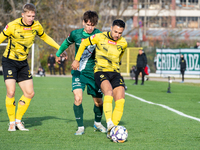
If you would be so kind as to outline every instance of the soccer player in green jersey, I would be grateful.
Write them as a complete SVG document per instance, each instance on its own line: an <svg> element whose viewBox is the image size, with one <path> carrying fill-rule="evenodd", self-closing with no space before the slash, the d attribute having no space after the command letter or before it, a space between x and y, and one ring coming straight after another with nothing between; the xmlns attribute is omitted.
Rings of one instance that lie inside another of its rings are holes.
<svg viewBox="0 0 200 150"><path fill-rule="evenodd" d="M72 90L74 94L74 103L73 108L76 120L78 125L78 129L75 134L76 135L81 135L84 133L83 116L83 108L82 104L83 92L87 84L87 94L92 96L94 101L94 109L93 109L95 116L94 126L95 130L98 130L104 133L107 132L106 128L101 124L101 120L102 116L103 108L102 94L101 91L95 83L94 76L94 70L93 70L95 63L95 55L93 52L95 48L95 45L91 45L85 48L82 58L81 58L79 70L73 70L71 71L72 77ZM99 30L95 28L96 25L98 21L98 16L96 12L94 11L86 11L83 16L83 22L84 28L73 30L67 38L62 44L56 54L56 60L59 64L59 57L63 51L65 51L71 44L75 43L75 57L76 55L79 47L82 41L90 36L100 32Z"/></svg>
<svg viewBox="0 0 200 150"><path fill-rule="evenodd" d="M22 123L21 120L24 114L28 108L31 100L33 98L34 94L32 75L31 75L27 61L27 57L30 49L35 40L35 36L37 35L48 44L58 50L60 46L51 38L44 32L42 25L38 21L34 21L36 10L35 6L30 3L23 5L22 17L15 20L7 24L3 31L1 32L0 37L0 44L8 37L8 44L2 57L2 62L4 78L7 92L6 98L5 102L8 116L10 121L10 123L8 131L16 131L16 127L22 131L29 131L29 129L26 129ZM18 108L15 116L15 99L16 81L23 92L23 94L18 103Z"/></svg>
<svg viewBox="0 0 200 150"><path fill-rule="evenodd" d="M119 64L127 46L126 40L122 36L123 30L124 32L125 25L124 21L118 19L113 21L113 23L111 27L111 31L96 34L84 40L81 44L79 48L78 52L72 65L72 69L76 70L79 66L79 62L81 57L84 52L85 47L91 45L96 44L95 54L96 62L94 69L95 80L97 84L101 89L104 95L103 109L104 111L107 124L107 131L108 129L107 137L110 138L109 132L114 126L118 125L120 121L123 114L125 99L125 85L122 77L120 74L120 68ZM112 109L112 102L114 98L115 104L114 112Z"/></svg>

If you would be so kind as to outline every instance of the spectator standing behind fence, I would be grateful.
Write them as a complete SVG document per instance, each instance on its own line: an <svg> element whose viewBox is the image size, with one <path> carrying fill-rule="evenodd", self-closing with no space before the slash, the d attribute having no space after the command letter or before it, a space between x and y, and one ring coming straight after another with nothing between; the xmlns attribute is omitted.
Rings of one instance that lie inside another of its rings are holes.
<svg viewBox="0 0 200 150"><path fill-rule="evenodd" d="M195 46L193 47L199 49L200 47L200 42L197 42Z"/></svg>
<svg viewBox="0 0 200 150"><path fill-rule="evenodd" d="M55 76L55 56L54 58L53 54L49 54L51 55L48 57L48 65L50 72L51 76L52 74L52 70L53 68L53 72Z"/></svg>
<svg viewBox="0 0 200 150"><path fill-rule="evenodd" d="M65 75L65 61L67 60L68 56L67 57L67 52L64 53L63 52L60 56L60 60L59 63L60 61L59 66L59 73L61 76L62 72L61 74L61 69L62 67L63 75Z"/></svg>
<svg viewBox="0 0 200 150"><path fill-rule="evenodd" d="M139 49L139 53L137 57L137 64L136 68L137 66L135 81L134 85L137 85L138 83L138 76L141 71L142 73L142 81L141 85L144 85L144 76L145 74L144 69L147 64L147 59L146 54L141 50L143 49Z"/></svg>
<svg viewBox="0 0 200 150"><path fill-rule="evenodd" d="M182 75L182 82L180 83L184 83L184 73L186 69L186 62L183 55L181 55L180 64L180 71Z"/></svg>

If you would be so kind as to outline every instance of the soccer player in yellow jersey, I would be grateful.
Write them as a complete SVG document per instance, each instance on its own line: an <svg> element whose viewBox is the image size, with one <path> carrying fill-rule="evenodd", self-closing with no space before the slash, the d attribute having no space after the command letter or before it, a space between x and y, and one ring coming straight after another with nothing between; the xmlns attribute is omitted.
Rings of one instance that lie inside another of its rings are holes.
<svg viewBox="0 0 200 150"><path fill-rule="evenodd" d="M45 33L41 25L38 21L34 21L36 10L35 6L30 3L23 5L22 17L15 20L7 24L3 31L1 32L0 37L0 44L8 37L8 44L4 53L3 52L2 61L4 79L7 91L6 100L5 100L7 112L10 122L9 126L8 131L16 131L16 127L22 131L29 131L29 129L26 129L22 123L21 120L24 114L28 108L30 102L34 95L33 83L32 78L27 61L27 57L30 49L34 41L36 35L37 35L48 44L53 47L57 48L58 50L60 46L51 38ZM15 102L15 97L16 81L23 92L23 94L18 103L18 109L15 115L15 109L16 105Z"/></svg>
<svg viewBox="0 0 200 150"><path fill-rule="evenodd" d="M127 42L126 41L122 36L125 27L125 23L121 20L114 20L110 32L105 32L96 34L92 36L91 36L83 41L80 46L77 54L72 64L72 69L76 70L79 66L79 62L82 54L86 46L96 44L95 54L96 62L94 69L95 80L97 84L101 89L104 95L103 109L105 114L107 125L107 131L108 129L107 137L110 138L109 134L111 129L115 126L118 125L121 119L123 112L125 100L125 91L124 87L125 85L123 81L122 77L120 74L120 70L119 63L124 53L127 46ZM112 103L114 97L115 103L115 107L113 112L112 110Z"/></svg>

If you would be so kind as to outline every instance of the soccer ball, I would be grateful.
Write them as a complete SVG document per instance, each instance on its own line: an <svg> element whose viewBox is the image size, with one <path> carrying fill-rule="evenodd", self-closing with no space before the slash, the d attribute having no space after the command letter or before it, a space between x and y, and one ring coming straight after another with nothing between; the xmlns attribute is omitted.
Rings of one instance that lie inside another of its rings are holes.
<svg viewBox="0 0 200 150"><path fill-rule="evenodd" d="M128 132L126 128L123 126L118 126L120 125L113 127L110 132L110 136L113 142L117 143L121 143L125 142L128 136Z"/></svg>

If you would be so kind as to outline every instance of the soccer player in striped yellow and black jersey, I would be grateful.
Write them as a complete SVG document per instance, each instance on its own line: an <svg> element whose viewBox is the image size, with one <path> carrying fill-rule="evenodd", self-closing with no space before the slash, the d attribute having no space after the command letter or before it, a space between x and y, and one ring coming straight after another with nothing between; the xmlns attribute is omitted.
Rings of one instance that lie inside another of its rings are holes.
<svg viewBox="0 0 200 150"><path fill-rule="evenodd" d="M3 52L2 61L4 79L7 91L6 100L5 100L7 112L9 119L10 123L8 131L16 131L16 127L22 131L29 131L29 129L26 129L22 123L21 120L24 114L28 108L30 102L34 95L32 76L27 62L27 58L29 51L31 47L34 42L35 36L37 35L48 44L58 50L60 46L50 37L44 32L43 28L39 22L40 21L34 21L36 10L35 6L30 3L23 5L22 17L15 20L7 24L3 31L1 32L0 37L0 44L8 37L8 44L4 53ZM15 97L16 81L23 92L23 94L18 103L18 109L15 115Z"/></svg>
<svg viewBox="0 0 200 150"><path fill-rule="evenodd" d="M96 63L94 69L95 76L95 80L97 84L101 89L104 95L103 109L104 111L107 124L107 129L108 131L107 136L109 139L109 134L111 129L115 126L118 125L121 119L123 112L125 100L125 90L124 88L125 84L124 84L122 76L120 74L120 70L119 63L124 53L127 46L127 43L125 39L121 36L123 32L125 27L125 23L121 20L114 20L110 32L105 32L96 34L92 36L91 36L83 41L80 46L78 52L74 61L72 64L72 69L77 69L79 66L79 62L82 54L86 46L96 44L95 55ZM115 103L115 107L113 113L112 110L112 103L114 97Z"/></svg>

